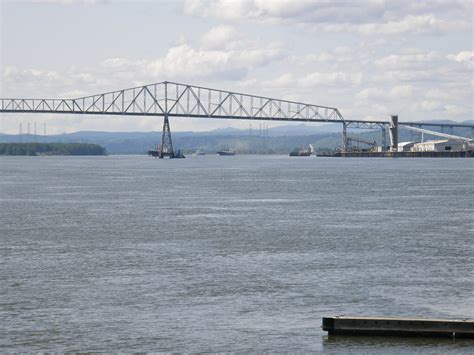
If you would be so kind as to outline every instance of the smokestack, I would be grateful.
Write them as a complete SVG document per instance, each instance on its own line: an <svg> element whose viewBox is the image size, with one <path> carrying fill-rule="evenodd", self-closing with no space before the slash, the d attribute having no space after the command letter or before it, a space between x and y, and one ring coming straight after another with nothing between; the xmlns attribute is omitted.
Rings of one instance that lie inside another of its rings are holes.
<svg viewBox="0 0 474 355"><path fill-rule="evenodd" d="M390 119L390 125L389 129L391 145L391 151L395 151L396 153L398 146L398 116L396 115L392 115Z"/></svg>

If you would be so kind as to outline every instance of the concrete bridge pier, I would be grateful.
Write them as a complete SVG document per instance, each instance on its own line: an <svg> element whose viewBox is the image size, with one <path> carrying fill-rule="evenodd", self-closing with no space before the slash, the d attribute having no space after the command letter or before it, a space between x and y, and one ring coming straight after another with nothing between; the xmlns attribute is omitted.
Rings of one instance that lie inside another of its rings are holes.
<svg viewBox="0 0 474 355"><path fill-rule="evenodd" d="M346 152L347 150L347 124L344 120L342 123L343 124L342 137L342 148L343 152Z"/></svg>
<svg viewBox="0 0 474 355"><path fill-rule="evenodd" d="M389 128L391 145L390 148L391 151L396 152L398 148L398 116L396 115L392 115L390 119L390 124Z"/></svg>

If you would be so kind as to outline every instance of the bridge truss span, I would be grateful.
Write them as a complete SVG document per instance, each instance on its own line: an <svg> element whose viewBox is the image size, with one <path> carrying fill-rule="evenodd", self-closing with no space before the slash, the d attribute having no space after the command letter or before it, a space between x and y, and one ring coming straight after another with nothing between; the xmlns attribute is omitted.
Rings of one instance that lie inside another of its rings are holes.
<svg viewBox="0 0 474 355"><path fill-rule="evenodd" d="M168 100L171 104L168 111L169 116L205 117L212 118L226 118L245 119L297 121L343 121L343 118L337 108L302 103L265 97L212 89L208 88L185 85L176 83L168 83Z"/></svg>
<svg viewBox="0 0 474 355"><path fill-rule="evenodd" d="M1 99L0 112L20 112L88 114L123 115L185 117L231 119L250 119L261 120L323 122L341 122L345 120L337 108L277 99L234 92L170 82L162 82L153 84L100 94L73 99Z"/></svg>

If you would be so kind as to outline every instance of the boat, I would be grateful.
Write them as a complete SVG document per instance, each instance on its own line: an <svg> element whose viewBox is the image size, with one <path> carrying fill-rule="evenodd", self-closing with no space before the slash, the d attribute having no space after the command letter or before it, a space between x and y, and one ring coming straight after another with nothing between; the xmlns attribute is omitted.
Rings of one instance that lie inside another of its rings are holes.
<svg viewBox="0 0 474 355"><path fill-rule="evenodd" d="M195 155L206 155L205 151L202 149L200 148L196 150L194 154Z"/></svg>
<svg viewBox="0 0 474 355"><path fill-rule="evenodd" d="M174 154L173 156L170 156L170 158L177 159L184 159L185 157L185 156L182 150L178 149Z"/></svg>
<svg viewBox="0 0 474 355"><path fill-rule="evenodd" d="M235 151L232 150L228 148L225 148L217 152L218 155L223 156L231 156L235 155Z"/></svg>
<svg viewBox="0 0 474 355"><path fill-rule="evenodd" d="M147 152L148 156L153 157L159 157L160 153L160 151L155 149L151 150L150 150Z"/></svg>
<svg viewBox="0 0 474 355"><path fill-rule="evenodd" d="M301 157L304 156L306 157L311 155L311 152L307 150L299 149L301 150L295 150L291 152L290 152L289 156L297 156Z"/></svg>
<svg viewBox="0 0 474 355"><path fill-rule="evenodd" d="M161 152L158 145L155 145L154 149L148 150L148 156L161 159L164 157L168 157L171 159L180 159L185 158L183 151L179 149L175 151L167 151Z"/></svg>
<svg viewBox="0 0 474 355"><path fill-rule="evenodd" d="M314 148L312 144L311 145L310 143L308 148L303 148L297 149L297 148L291 152L290 152L289 156L294 156L305 157L309 156L314 153Z"/></svg>

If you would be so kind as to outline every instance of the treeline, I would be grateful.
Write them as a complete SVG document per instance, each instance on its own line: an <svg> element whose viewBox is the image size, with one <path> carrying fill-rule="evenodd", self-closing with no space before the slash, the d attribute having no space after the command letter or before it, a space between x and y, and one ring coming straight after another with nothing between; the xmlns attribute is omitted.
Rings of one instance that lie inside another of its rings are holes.
<svg viewBox="0 0 474 355"><path fill-rule="evenodd" d="M41 155L70 155L74 156L81 155L106 155L106 149L100 145L84 143L0 143L0 155L30 156Z"/></svg>

